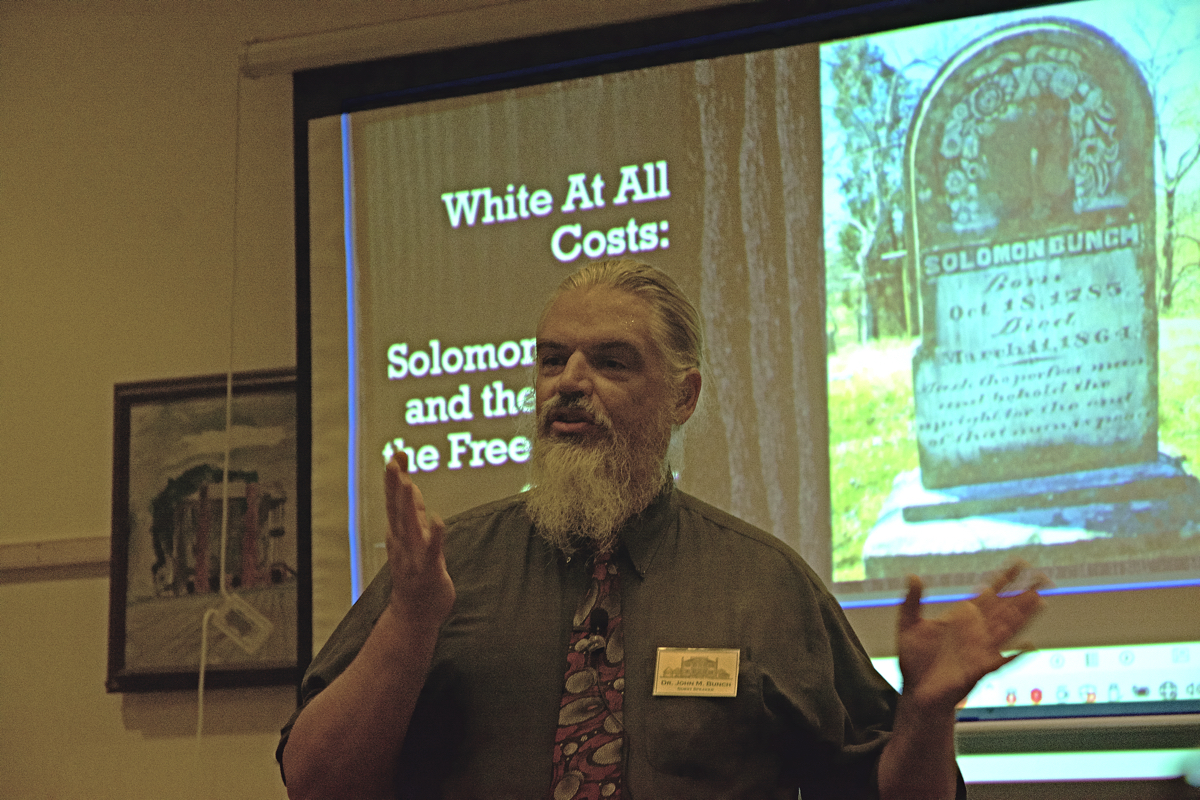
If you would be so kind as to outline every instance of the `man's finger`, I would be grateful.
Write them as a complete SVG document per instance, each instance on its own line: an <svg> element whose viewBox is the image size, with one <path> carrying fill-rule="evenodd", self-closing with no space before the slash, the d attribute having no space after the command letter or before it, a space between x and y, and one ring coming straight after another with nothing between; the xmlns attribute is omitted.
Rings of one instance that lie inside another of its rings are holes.
<svg viewBox="0 0 1200 800"><path fill-rule="evenodd" d="M420 539L424 533L424 505L419 490L408 476L407 469L407 458L405 454L396 453L389 462L385 474L385 496L388 519L392 535L390 540L410 550L414 539Z"/></svg>
<svg viewBox="0 0 1200 800"><path fill-rule="evenodd" d="M917 575L908 575L907 580L908 586L906 596L899 610L898 623L902 630L920 622L921 615L920 604L924 588L923 583Z"/></svg>
<svg viewBox="0 0 1200 800"><path fill-rule="evenodd" d="M404 482L405 496L405 517L404 522L407 533L414 538L424 538L428 527L426 520L426 510L422 495L419 489L412 480L407 478Z"/></svg>
<svg viewBox="0 0 1200 800"><path fill-rule="evenodd" d="M398 521L400 478L402 469L394 456L386 463L384 479L385 485L385 501L388 520L393 526Z"/></svg>
<svg viewBox="0 0 1200 800"><path fill-rule="evenodd" d="M1019 593L1001 597L992 596L985 602L975 602L987 619L989 633L997 647L1002 647L1014 636L1024 629L1044 607L1044 601L1037 591L1039 584L1036 580L1034 584Z"/></svg>
<svg viewBox="0 0 1200 800"><path fill-rule="evenodd" d="M446 527L444 522L436 513L429 515L429 547L426 555L429 560L436 561L442 558Z"/></svg>
<svg viewBox="0 0 1200 800"><path fill-rule="evenodd" d="M991 590L998 595L1002 593L1014 583L1017 579L1028 567L1025 561L1017 560L995 576L990 586Z"/></svg>
<svg viewBox="0 0 1200 800"><path fill-rule="evenodd" d="M1038 648L1027 642L1022 642L1015 645L1011 648L1005 648L1006 650L1013 649L1017 651L1006 655L1001 654L1001 661L995 669L1006 665L1027 653L1036 651Z"/></svg>
<svg viewBox="0 0 1200 800"><path fill-rule="evenodd" d="M1044 609L1045 602L1036 588L1031 587L1020 594L1007 599L1014 616L1014 626L1016 630L1023 628L1039 613Z"/></svg>
<svg viewBox="0 0 1200 800"><path fill-rule="evenodd" d="M399 452L391 458L385 468L385 492L386 508L389 520L393 527L397 524L403 524L404 486L403 478L407 469L407 456Z"/></svg>

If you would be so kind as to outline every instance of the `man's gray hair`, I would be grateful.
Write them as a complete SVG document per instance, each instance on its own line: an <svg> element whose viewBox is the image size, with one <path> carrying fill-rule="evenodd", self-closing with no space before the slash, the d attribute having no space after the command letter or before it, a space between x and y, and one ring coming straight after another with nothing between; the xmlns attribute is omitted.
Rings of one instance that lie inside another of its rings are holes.
<svg viewBox="0 0 1200 800"><path fill-rule="evenodd" d="M672 278L665 273L645 263L632 259L623 258L599 261L588 264L565 278L548 301L539 321L539 330L550 307L559 296L571 290L598 287L609 287L627 292L645 300L654 311L651 326L652 335L666 362L668 375L676 381L689 369L700 369L703 352L702 329L697 310Z"/></svg>

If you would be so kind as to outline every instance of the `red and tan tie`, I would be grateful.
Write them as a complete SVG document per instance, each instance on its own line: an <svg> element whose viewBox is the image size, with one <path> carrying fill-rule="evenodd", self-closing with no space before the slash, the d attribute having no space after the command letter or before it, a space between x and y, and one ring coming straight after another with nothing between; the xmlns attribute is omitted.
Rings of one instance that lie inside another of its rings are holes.
<svg viewBox="0 0 1200 800"><path fill-rule="evenodd" d="M554 766L550 800L619 800L622 796L623 718L622 712L624 680L623 648L620 601L615 564L610 563L610 553L596 556L591 584L574 617L574 630L569 646L563 694L554 749Z"/></svg>

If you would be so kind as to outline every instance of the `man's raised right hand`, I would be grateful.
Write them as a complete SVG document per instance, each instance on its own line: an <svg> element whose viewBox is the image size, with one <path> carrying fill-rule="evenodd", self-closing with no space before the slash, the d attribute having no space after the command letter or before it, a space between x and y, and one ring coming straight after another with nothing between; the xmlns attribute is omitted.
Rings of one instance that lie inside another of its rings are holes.
<svg viewBox="0 0 1200 800"><path fill-rule="evenodd" d="M393 612L415 624L439 626L449 615L455 599L455 589L446 568L443 549L445 525L436 515L428 514L420 491L409 475L406 454L402 451L395 454L387 465L385 475L386 506L389 525L386 544L392 587L390 602Z"/></svg>

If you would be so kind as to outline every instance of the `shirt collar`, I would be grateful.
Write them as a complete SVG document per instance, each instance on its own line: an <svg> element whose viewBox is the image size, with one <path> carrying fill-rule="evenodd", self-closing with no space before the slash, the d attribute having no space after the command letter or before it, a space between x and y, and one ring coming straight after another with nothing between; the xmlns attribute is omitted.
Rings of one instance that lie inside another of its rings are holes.
<svg viewBox="0 0 1200 800"><path fill-rule="evenodd" d="M639 576L644 577L667 531L677 517L678 502L677 493L673 481L669 481L661 493L641 512L623 525L617 535L623 543L633 565Z"/></svg>

